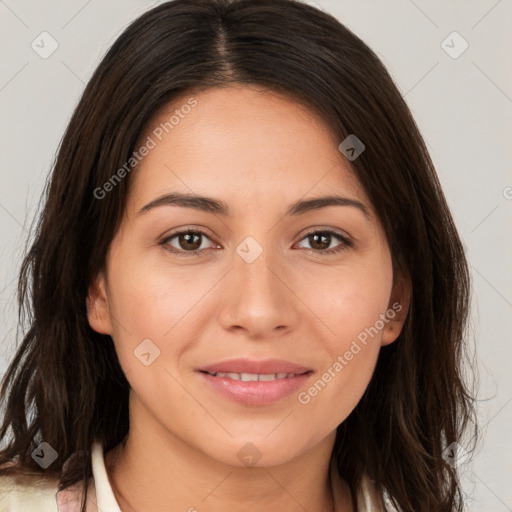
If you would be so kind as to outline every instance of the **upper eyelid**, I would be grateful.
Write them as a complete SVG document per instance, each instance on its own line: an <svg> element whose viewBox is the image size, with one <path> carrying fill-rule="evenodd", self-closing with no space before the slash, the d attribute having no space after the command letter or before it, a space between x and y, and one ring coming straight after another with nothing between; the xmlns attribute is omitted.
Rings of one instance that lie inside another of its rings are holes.
<svg viewBox="0 0 512 512"><path fill-rule="evenodd" d="M215 237L209 234L208 232L204 231L204 228L200 228L184 227L186 228L181 228L177 231L164 235L161 239L162 242L165 242L179 235L189 233L198 233L208 238L213 241L215 241Z"/></svg>

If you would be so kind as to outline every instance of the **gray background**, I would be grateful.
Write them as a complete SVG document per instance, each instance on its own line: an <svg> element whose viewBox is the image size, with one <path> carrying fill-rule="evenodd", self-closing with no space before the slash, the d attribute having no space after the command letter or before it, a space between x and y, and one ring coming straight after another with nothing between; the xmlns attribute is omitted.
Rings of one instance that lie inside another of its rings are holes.
<svg viewBox="0 0 512 512"><path fill-rule="evenodd" d="M387 66L409 105L426 140L467 251L474 284L471 342L476 347L479 371L479 419L483 437L470 466L464 466L463 485L470 498L468 511L512 512L512 487L510 483L512 451L509 439L512 421L511 334L512 290L511 261L512 176L511 170L512 110L512 74L510 66L510 50L512 46L512 0L450 1L405 0L381 1L313 0L308 2L333 14L372 47ZM156 3L139 0L74 0L70 1L0 0L0 38L2 44L0 78L1 137L0 168L0 372L2 376L15 346L16 321L15 278L45 178L67 123L87 81L104 53L128 23ZM51 48L49 36L39 36L47 31L59 46L49 58L42 58L31 46L33 41L43 52Z"/></svg>

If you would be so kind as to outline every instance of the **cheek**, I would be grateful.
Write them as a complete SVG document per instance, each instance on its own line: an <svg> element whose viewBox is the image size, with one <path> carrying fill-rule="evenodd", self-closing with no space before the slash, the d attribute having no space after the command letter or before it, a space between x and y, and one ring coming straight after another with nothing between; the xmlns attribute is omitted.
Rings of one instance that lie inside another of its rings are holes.
<svg viewBox="0 0 512 512"><path fill-rule="evenodd" d="M110 280L109 301L113 323L113 339L120 364L139 402L143 403L148 410L158 411L162 403L166 403L171 409L173 404L188 403L186 394L176 379L177 375L172 362L179 360L190 339L183 335L183 326L189 322L191 306L198 302L201 291L195 283L188 283L167 277L158 272L154 266L143 266L140 261L126 257L118 258L119 264L111 266L109 273Z"/></svg>
<svg viewBox="0 0 512 512"><path fill-rule="evenodd" d="M153 335L159 339L169 332L178 321L185 316L200 299L211 287L212 276L202 272L200 279L197 273L186 268L179 268L171 272L158 262L154 262L149 258L141 259L127 257L118 265L112 268L110 275L111 287L110 294L114 308L114 313L124 320L127 330L139 337Z"/></svg>
<svg viewBox="0 0 512 512"><path fill-rule="evenodd" d="M376 364L381 346L382 333L379 322L380 315L385 313L387 303L384 294L365 294L361 287L352 289L348 287L338 295L339 299L336 304L325 303L325 322L336 333L323 338L323 348L328 355L314 380L297 397L298 403L305 407L309 417L322 418L322 423L327 430L333 429L345 420L356 406L369 384ZM333 314L329 314L331 305Z"/></svg>
<svg viewBox="0 0 512 512"><path fill-rule="evenodd" d="M200 332L209 316L204 311L205 299L226 270L209 268L198 271L186 266L172 269L150 259L137 258L126 252L124 256L117 255L118 264L112 265L109 271L110 288L109 293L109 303L113 319L114 340L119 359L126 373L140 364L133 355L143 341L149 339L160 351L158 364L165 362L172 365L179 360L183 351L190 349L196 340L200 339Z"/></svg>
<svg viewBox="0 0 512 512"><path fill-rule="evenodd" d="M297 399L312 415L324 418L326 425L334 427L342 422L356 406L370 382L378 357L381 346L382 330L386 323L381 319L387 310L392 286L391 263L384 258L373 265L366 265L359 270L353 268L343 270L326 280L316 275L317 284L323 283L323 287L311 288L307 296L308 304L325 327L322 331L328 333L322 338L323 347L329 355L324 366L310 386Z"/></svg>
<svg viewBox="0 0 512 512"><path fill-rule="evenodd" d="M310 277L307 284L301 292L306 299L309 307L327 328L329 349L332 354L337 354L341 351L348 349L352 340L369 329L374 333L374 327L377 323L378 331L382 330L382 324L379 320L387 310L391 292L392 282L391 264L383 260L369 264L346 267L338 271L323 275L319 273ZM314 282L318 286L311 286Z"/></svg>
<svg viewBox="0 0 512 512"><path fill-rule="evenodd" d="M297 397L298 407L302 409L305 421L319 423L319 417L321 426L318 433L320 437L326 432L333 430L347 418L357 405L369 384L378 356L378 348L360 345L341 353L326 366L323 373L319 374L316 379L311 381L310 385L300 392ZM347 354L351 354L349 359Z"/></svg>

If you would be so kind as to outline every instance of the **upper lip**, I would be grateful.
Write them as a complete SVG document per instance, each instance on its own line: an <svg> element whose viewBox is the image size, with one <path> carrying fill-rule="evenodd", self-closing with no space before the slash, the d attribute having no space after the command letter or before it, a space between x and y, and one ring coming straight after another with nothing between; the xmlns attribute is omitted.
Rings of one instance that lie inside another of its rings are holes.
<svg viewBox="0 0 512 512"><path fill-rule="evenodd" d="M296 374L302 374L311 370L309 368L284 360L277 359L253 360L242 358L222 361L217 363L200 367L198 370L203 372L214 373L220 372L225 373L239 373L262 374L293 373Z"/></svg>

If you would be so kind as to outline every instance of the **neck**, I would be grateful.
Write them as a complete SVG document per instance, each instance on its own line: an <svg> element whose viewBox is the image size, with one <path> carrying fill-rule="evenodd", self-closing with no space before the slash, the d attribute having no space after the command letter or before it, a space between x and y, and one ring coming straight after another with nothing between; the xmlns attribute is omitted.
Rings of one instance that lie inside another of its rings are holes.
<svg viewBox="0 0 512 512"><path fill-rule="evenodd" d="M131 422L129 433L125 440L105 455L105 465L114 494L123 512L140 512L148 510L171 510L220 512L227 510L244 510L248 512L267 510L279 510L283 512L324 512L334 510L334 506L330 480L329 465L335 434L321 441L314 449L278 466L260 467L234 467L211 458L204 453L187 444L159 425L138 429L138 421ZM352 512L348 488L338 481L336 512Z"/></svg>

